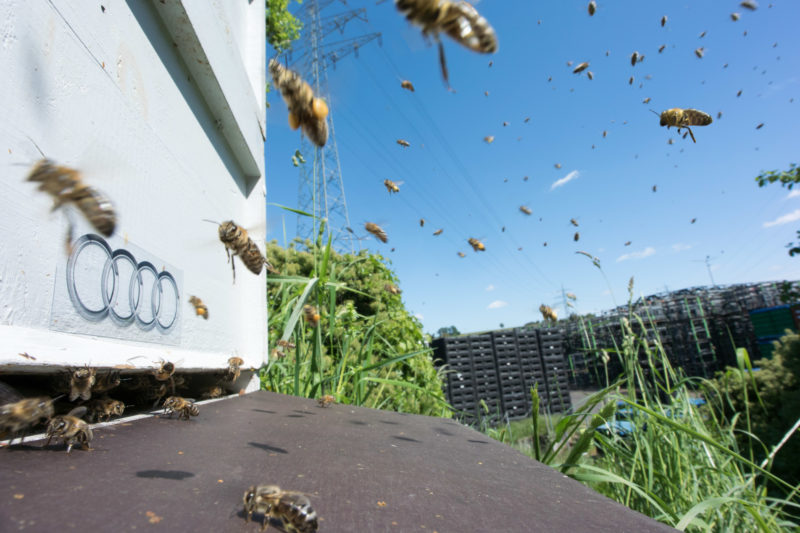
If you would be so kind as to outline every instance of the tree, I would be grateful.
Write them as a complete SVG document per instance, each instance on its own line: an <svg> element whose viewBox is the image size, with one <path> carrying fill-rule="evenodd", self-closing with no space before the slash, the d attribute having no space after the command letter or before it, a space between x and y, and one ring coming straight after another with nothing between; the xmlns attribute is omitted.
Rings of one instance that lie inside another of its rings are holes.
<svg viewBox="0 0 800 533"><path fill-rule="evenodd" d="M288 7L291 0L267 0L266 15L266 31L268 43L279 53L283 52L291 47L292 42L299 38L299 33L302 28L302 23L289 12ZM300 4L302 0L295 0Z"/></svg>
<svg viewBox="0 0 800 533"><path fill-rule="evenodd" d="M440 328L437 332L437 335L440 337L455 336L460 335L460 331L453 325L452 326Z"/></svg>
<svg viewBox="0 0 800 533"><path fill-rule="evenodd" d="M800 184L800 166L792 163L788 171L780 171L776 170L764 172L755 178L760 188L770 183L779 182L783 186L790 190L796 185ZM787 245L789 255L792 257L800 253L800 230L797 233L798 242L791 242Z"/></svg>

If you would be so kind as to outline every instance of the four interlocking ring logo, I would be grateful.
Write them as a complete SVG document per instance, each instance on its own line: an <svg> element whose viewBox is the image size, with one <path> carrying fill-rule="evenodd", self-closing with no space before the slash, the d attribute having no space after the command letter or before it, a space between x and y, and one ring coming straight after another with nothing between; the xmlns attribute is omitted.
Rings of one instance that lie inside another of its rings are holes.
<svg viewBox="0 0 800 533"><path fill-rule="evenodd" d="M85 234L78 239L68 260L66 272L68 292L73 303L80 314L88 320L98 322L109 316L118 324L125 326L135 323L144 330L155 328L164 333L168 332L176 323L180 306L180 296L175 278L167 271L158 272L152 263L146 261L138 262L129 251L122 249L112 251L107 242L97 234ZM102 307L90 308L80 296L76 279L76 268L81 252L90 247L95 247L101 250L106 257L98 283L102 300ZM173 306L166 305L170 300L170 285L175 301ZM121 311L126 298L128 312ZM149 294L146 288L149 284Z"/></svg>

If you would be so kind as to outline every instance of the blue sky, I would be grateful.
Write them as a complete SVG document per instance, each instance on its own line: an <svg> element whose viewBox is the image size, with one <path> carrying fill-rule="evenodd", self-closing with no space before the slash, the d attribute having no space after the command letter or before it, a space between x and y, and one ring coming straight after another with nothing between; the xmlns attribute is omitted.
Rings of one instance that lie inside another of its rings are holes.
<svg viewBox="0 0 800 533"><path fill-rule="evenodd" d="M707 255L716 284L800 278L800 259L788 257L785 246L800 228L800 195L774 185L759 189L753 179L763 170L786 169L800 158L800 40L795 28L800 15L798 0L763 1L754 13L740 7L738 1L599 1L595 16L588 16L585 1L483 0L475 5L498 33L499 51L492 55L475 54L443 35L453 93L444 89L435 45L427 45L418 28L409 24L390 2L348 0L347 7L335 1L322 12L325 16L364 6L369 22L349 22L344 35L331 34L331 41L371 32L382 32L382 45L370 43L329 70L329 104L335 128L351 226L361 235L365 221L380 223L390 237L387 245L369 237L356 244L382 254L399 277L406 307L420 318L427 333L452 324L463 332L521 325L540 318L539 304L554 306L562 317L561 287L577 296L577 312L600 312L626 300L628 279L634 275L636 295L710 284ZM268 202L296 207L300 174L290 157L301 145L299 132L288 129L286 108L276 92L270 92L266 148ZM674 107L703 109L715 118L710 126L693 128L698 143L660 126L656 112ZM296 216L269 206L268 238L283 243L283 223L290 238L294 235ZM403 182L400 193L390 196L382 183L385 178ZM588 60L594 79L572 73L573 66ZM475 254L466 242L471 236L483 240L487 251ZM604 272L599 272L579 250L600 258ZM633 68L629 60L633 50L646 57ZM413 93L399 87L404 78L415 84ZM527 205L534 213L527 217L518 207ZM407 139L412 146L401 148L395 140ZM703 46L702 60L693 52Z"/></svg>

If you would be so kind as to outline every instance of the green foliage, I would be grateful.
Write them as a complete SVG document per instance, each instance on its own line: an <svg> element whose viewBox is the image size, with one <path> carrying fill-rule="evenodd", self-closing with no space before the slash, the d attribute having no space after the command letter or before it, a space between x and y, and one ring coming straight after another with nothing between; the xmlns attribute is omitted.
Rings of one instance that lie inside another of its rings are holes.
<svg viewBox="0 0 800 533"><path fill-rule="evenodd" d="M779 182L783 186L791 190L794 185L800 184L800 166L793 163L788 171L779 171L775 170L765 172L755 178L759 186L762 187L770 183ZM793 257L800 254L800 230L797 233L798 242L789 242L787 245L789 255Z"/></svg>
<svg viewBox="0 0 800 533"><path fill-rule="evenodd" d="M280 53L290 48L293 41L299 39L299 33L302 28L302 23L289 12L288 7L291 0L267 0L266 7L266 26L267 42L274 48L276 52ZM299 4L303 0L296 0Z"/></svg>
<svg viewBox="0 0 800 533"><path fill-rule="evenodd" d="M715 387L724 393L719 401L728 420L734 421L737 414L747 412L749 416L738 439L743 448L753 447L755 460L761 462L783 438L800 416L800 334L789 334L780 339L771 359L759 359L752 364L761 370L752 373L748 368L728 368L716 376ZM795 484L800 483L800 435L795 432L775 457L771 472Z"/></svg>
<svg viewBox="0 0 800 533"><path fill-rule="evenodd" d="M296 345L292 350L277 348L287 356L274 352L269 365L261 370L262 387L278 392L311 397L332 393L338 402L427 415L449 416L451 411L444 398L440 376L432 363L431 352L424 342L421 325L404 307L400 296L387 291L387 284L397 285L397 279L381 256L366 253L340 255L330 249L330 240L326 247L306 241L306 251L299 250L295 243L284 249L274 242L267 244L269 262L282 272L282 276L271 276L268 281L268 301L270 345L275 347L280 338ZM304 305L315 305L321 318L317 326L301 319Z"/></svg>
<svg viewBox="0 0 800 533"><path fill-rule="evenodd" d="M460 334L459 330L454 326L444 327L440 328L437 332L438 337L456 336Z"/></svg>

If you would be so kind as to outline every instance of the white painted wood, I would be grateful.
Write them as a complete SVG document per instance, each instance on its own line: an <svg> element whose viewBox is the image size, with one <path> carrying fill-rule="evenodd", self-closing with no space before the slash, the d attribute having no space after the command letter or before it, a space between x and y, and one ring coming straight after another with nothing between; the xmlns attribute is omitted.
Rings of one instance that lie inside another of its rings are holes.
<svg viewBox="0 0 800 533"><path fill-rule="evenodd" d="M216 80L225 98L208 100L158 12L159 0L80 2L61 0L0 0L0 131L0 369L43 370L42 365L119 365L136 355L135 366L148 367L160 358L183 361L179 368L198 370L224 367L232 354L244 358L246 367L258 367L267 358L265 273L253 276L237 258L235 286L216 226L202 220L235 220L264 249L265 218L263 81L265 77L264 0L243 1L241 8L187 1L195 34L211 67L203 83L210 84L209 76L226 76ZM65 309L59 291L68 258L64 245L69 216L75 223L76 237L94 231L79 212L71 208L50 212L53 200L24 179L33 163L41 157L39 149L57 162L81 170L84 181L112 198L118 215L117 233L106 241L112 249L135 249L151 260L160 272L162 267L180 273L180 310L175 331L163 335L115 324L109 319L96 323L76 318L74 309ZM211 310L208 322L196 316L187 298L193 294L201 297ZM61 319L67 320L73 333L65 333ZM28 352L36 361L19 357L18 352ZM222 130L219 125L220 116L227 116Z"/></svg>

